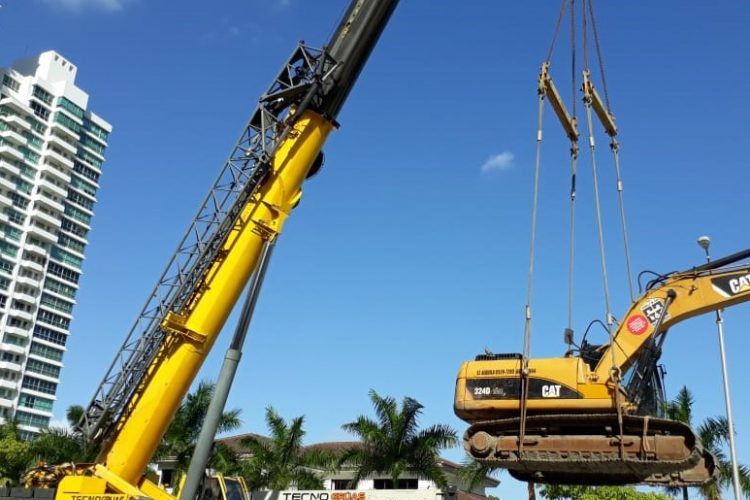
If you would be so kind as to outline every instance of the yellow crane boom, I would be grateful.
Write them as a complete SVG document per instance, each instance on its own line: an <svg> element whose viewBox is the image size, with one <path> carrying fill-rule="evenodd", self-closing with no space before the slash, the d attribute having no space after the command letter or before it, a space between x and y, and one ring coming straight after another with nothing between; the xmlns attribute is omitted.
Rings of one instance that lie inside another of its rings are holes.
<svg viewBox="0 0 750 500"><path fill-rule="evenodd" d="M148 497L167 500L173 498L143 477L144 471L181 402L222 329L246 283L256 269L264 245L278 237L289 214L300 201L304 180L321 168L323 146L330 132L338 125L335 119L399 0L353 0L328 45L320 51L300 43L259 103L227 163L187 232L88 407L79 426L86 436L102 444L95 465L80 467L61 480L56 493L57 500L119 500Z"/></svg>

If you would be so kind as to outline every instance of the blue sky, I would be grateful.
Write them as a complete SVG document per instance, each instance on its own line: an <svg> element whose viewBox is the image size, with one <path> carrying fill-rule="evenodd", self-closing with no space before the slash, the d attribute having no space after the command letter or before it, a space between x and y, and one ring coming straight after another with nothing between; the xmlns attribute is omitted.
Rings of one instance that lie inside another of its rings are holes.
<svg viewBox="0 0 750 500"><path fill-rule="evenodd" d="M339 426L370 410L368 389L396 397L413 396L425 405L423 424L448 423L462 433L465 426L452 413L453 384L458 366L488 346L496 352L519 352L522 341L536 121L536 79L558 11L559 2L471 2L402 1L340 116L341 127L328 141L323 172L310 182L275 251L229 405L242 408L243 431L264 432L263 409L270 404L286 417L306 415L308 442L349 438ZM68 405L87 403L257 101L298 40L322 46L347 4L346 0L181 2L134 0L0 0L0 65L53 48L78 65L78 84L91 94L91 108L114 125L56 408L59 419ZM611 100L620 130L625 197L634 269L663 272L688 268L704 260L695 238L709 233L717 257L748 247L746 132L749 107L746 93L749 3L657 2L600 3L597 12ZM534 304L533 356L561 356L566 315L568 146L548 107L546 114ZM696 419L724 413L716 332L712 314L674 327L664 353L670 396L686 383L696 395ZM604 315L591 191L590 158L585 153L580 160L575 327L578 340L589 321ZM726 331L740 461L750 463L748 376L746 328L750 307L741 305L726 311ZM611 159L602 136L597 139L613 313L620 318L628 304ZM553 76L570 102L568 33L563 33L553 59ZM234 318L200 375L215 378ZM498 494L507 498L526 490L504 474ZM460 461L458 448L445 456Z"/></svg>

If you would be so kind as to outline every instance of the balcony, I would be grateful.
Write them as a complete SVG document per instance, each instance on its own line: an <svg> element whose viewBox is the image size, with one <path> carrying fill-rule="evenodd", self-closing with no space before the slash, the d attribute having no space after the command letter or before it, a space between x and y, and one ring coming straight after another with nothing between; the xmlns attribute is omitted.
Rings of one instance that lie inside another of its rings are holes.
<svg viewBox="0 0 750 500"><path fill-rule="evenodd" d="M50 312L69 320L73 319L72 313L65 312L55 308L53 306L42 303L40 307L48 312ZM63 327L58 326L59 329Z"/></svg>
<svg viewBox="0 0 750 500"><path fill-rule="evenodd" d="M10 371L16 372L20 372L21 370L21 365L8 361L0 361L0 370L4 369Z"/></svg>
<svg viewBox="0 0 750 500"><path fill-rule="evenodd" d="M44 223L52 226L56 228L59 228L61 224L61 214L53 215L36 207L31 210L30 216L31 215L32 220L35 219ZM41 230L49 232L53 237L57 237L53 233L46 229L36 227ZM35 227L33 223L31 227Z"/></svg>
<svg viewBox="0 0 750 500"><path fill-rule="evenodd" d="M15 115L7 115L3 120L9 125L19 127L25 130L31 130L30 124L19 116Z"/></svg>
<svg viewBox="0 0 750 500"><path fill-rule="evenodd" d="M31 414L43 416L48 417L52 417L52 412L48 410L44 410L25 406L19 406L18 409L24 412ZM56 399L49 395L45 395L45 399ZM27 391L24 387L24 392ZM34 376L38 376L35 373Z"/></svg>
<svg viewBox="0 0 750 500"><path fill-rule="evenodd" d="M62 346L58 344L42 338L38 337L34 337L33 342L41 344L59 350L66 352L68 347ZM45 361L54 361L47 358L39 355L35 355L30 353L29 356L36 356ZM60 367L63 364L60 362Z"/></svg>
<svg viewBox="0 0 750 500"><path fill-rule="evenodd" d="M30 225L28 229L29 233L45 240L51 243L56 243L57 239L57 234L53 233L46 229L44 229L35 225Z"/></svg>
<svg viewBox="0 0 750 500"><path fill-rule="evenodd" d="M31 322L32 322L34 318L33 313L28 312L16 309L12 309L8 311L8 317L13 317Z"/></svg>
<svg viewBox="0 0 750 500"><path fill-rule="evenodd" d="M23 136L11 129L8 129L0 131L0 138L6 140L19 146L26 146L26 140Z"/></svg>
<svg viewBox="0 0 750 500"><path fill-rule="evenodd" d="M4 157L12 159L18 161L23 161L25 156L14 148L8 145L0 145L0 158Z"/></svg>
<svg viewBox="0 0 750 500"><path fill-rule="evenodd" d="M29 353L29 358L36 359L57 367L63 368L63 362L48 358L42 355L33 353ZM56 348L60 348L60 346L55 345ZM35 339L35 343L36 341L38 339Z"/></svg>
<svg viewBox="0 0 750 500"><path fill-rule="evenodd" d="M36 271L40 273L44 271L44 267L37 263L26 259L20 261L20 266L24 268ZM52 236L52 242L56 242L56 238L48 232L39 231L35 234L45 233L44 237L48 237L46 235ZM34 233L33 229L39 230L35 226L31 226L30 231Z"/></svg>
<svg viewBox="0 0 750 500"><path fill-rule="evenodd" d="M79 134L76 133L64 126L60 123L53 120L50 124L52 132L61 136L70 138L76 142L78 142L80 138Z"/></svg>
<svg viewBox="0 0 750 500"><path fill-rule="evenodd" d="M43 164L41 169L44 175L39 180L40 185L48 189L52 192L60 196L64 199L67 197L67 189L57 184L62 181L69 182L70 180L70 176L63 173L56 168L47 164ZM58 183L54 182L56 179Z"/></svg>
<svg viewBox="0 0 750 500"><path fill-rule="evenodd" d="M20 113L24 115L33 115L33 109L12 97L8 96L7 97L0 99L0 106L6 105Z"/></svg>
<svg viewBox="0 0 750 500"><path fill-rule="evenodd" d="M3 350L10 353L22 355L25 355L26 351L25 347L12 344L4 343L0 342L0 345L2 345Z"/></svg>
<svg viewBox="0 0 750 500"><path fill-rule="evenodd" d="M13 400L0 397L0 407L9 408L14 408Z"/></svg>
<svg viewBox="0 0 750 500"><path fill-rule="evenodd" d="M18 389L18 382L16 381L11 381L3 379L0 379L0 388L11 389L9 390L14 390L14 391Z"/></svg>
<svg viewBox="0 0 750 500"><path fill-rule="evenodd" d="M59 383L60 378L57 378L42 374L35 372L27 372L35 378L37 378L46 381L55 383ZM25 391L30 390L27 388L22 389ZM49 396L44 396L47 397ZM53 399L55 398L50 398Z"/></svg>
<svg viewBox="0 0 750 500"><path fill-rule="evenodd" d="M103 162L105 161L105 158L102 153L100 153L96 151L87 145L85 144L81 144L80 146L87 152L96 158Z"/></svg>
<svg viewBox="0 0 750 500"><path fill-rule="evenodd" d="M68 152L72 155L75 155L77 150L76 151L75 143L71 144L72 143L67 141L63 138L55 134L48 135L48 143L57 146L63 150Z"/></svg>
<svg viewBox="0 0 750 500"><path fill-rule="evenodd" d="M33 244L27 242L25 246L24 245L24 250L25 250L32 253L46 257L48 253L48 250L40 246Z"/></svg>
<svg viewBox="0 0 750 500"><path fill-rule="evenodd" d="M65 195L61 195L60 191L61 189L57 186L42 178L40 185L45 188L61 197L62 198L57 198L50 192L43 190L39 190L31 196L31 201L34 202L34 206L41 204L47 207L56 214L64 212L64 207L63 200Z"/></svg>
<svg viewBox="0 0 750 500"><path fill-rule="evenodd" d="M19 176L21 175L20 170L18 167L0 158L0 168L14 175Z"/></svg>
<svg viewBox="0 0 750 500"><path fill-rule="evenodd" d="M41 282L30 277L26 276L22 276L18 275L16 279L17 283L26 285L39 289L41 286Z"/></svg>
<svg viewBox="0 0 750 500"><path fill-rule="evenodd" d="M36 303L36 299L34 296L24 293L15 292L13 295L14 300L15 299L20 300L29 304L35 305Z"/></svg>
<svg viewBox="0 0 750 500"><path fill-rule="evenodd" d="M48 149L44 152L43 156L49 163L56 164L60 166L69 170L73 168L73 161L67 158L59 152L52 149Z"/></svg>
<svg viewBox="0 0 750 500"><path fill-rule="evenodd" d="M5 332L13 334L22 337L27 338L31 335L30 331L27 329L15 326L6 326ZM23 353L23 348L22 351Z"/></svg>
<svg viewBox="0 0 750 500"><path fill-rule="evenodd" d="M9 207L13 206L13 203L11 199L5 195L1 193L0 194L0 205Z"/></svg>
<svg viewBox="0 0 750 500"><path fill-rule="evenodd" d="M105 147L109 146L108 145L107 141L96 134L90 130L84 128L83 130L85 134L93 139L98 143Z"/></svg>
<svg viewBox="0 0 750 500"><path fill-rule="evenodd" d="M0 177L0 187L3 187L11 191L11 192L16 190L16 185L12 182L10 182L7 178L3 177Z"/></svg>

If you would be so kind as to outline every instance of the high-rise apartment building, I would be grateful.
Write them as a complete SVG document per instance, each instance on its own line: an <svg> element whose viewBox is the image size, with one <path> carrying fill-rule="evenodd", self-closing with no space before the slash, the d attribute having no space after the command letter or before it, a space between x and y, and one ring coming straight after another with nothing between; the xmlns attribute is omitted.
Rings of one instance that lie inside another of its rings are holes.
<svg viewBox="0 0 750 500"><path fill-rule="evenodd" d="M55 51L47 51L36 57L18 61L0 72L0 422L14 417L27 438L47 426L51 418L75 301L107 141L112 126L88 109L88 95L75 85L76 67Z"/></svg>

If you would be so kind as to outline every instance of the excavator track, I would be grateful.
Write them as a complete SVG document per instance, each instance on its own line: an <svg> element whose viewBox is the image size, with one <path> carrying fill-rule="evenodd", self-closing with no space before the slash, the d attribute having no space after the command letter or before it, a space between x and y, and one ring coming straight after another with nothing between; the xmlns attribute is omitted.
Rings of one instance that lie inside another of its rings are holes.
<svg viewBox="0 0 750 500"><path fill-rule="evenodd" d="M464 436L464 446L467 453L477 461L491 467L508 469L511 475L518 479L540 483L591 484L610 484L614 485L645 482L664 485L695 485L710 482L714 475L713 457L704 450L690 427L680 422L660 418L627 415L623 417L623 436L621 440L617 416L613 414L562 414L558 415L530 415L526 419L523 447L519 446L521 418L511 418L473 423Z"/></svg>

